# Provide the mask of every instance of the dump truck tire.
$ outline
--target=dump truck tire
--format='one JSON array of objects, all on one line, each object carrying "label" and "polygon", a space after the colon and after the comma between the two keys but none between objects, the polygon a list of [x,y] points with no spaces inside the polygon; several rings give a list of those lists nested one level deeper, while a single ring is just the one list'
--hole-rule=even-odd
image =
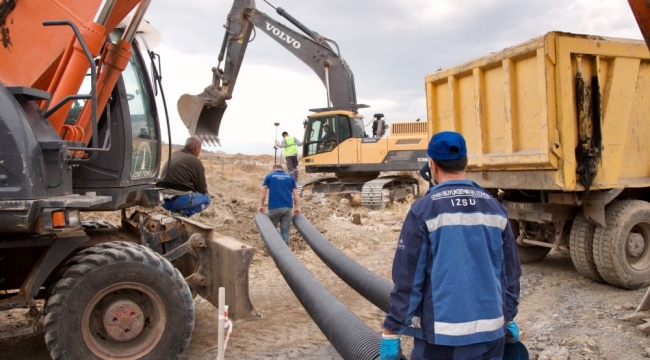
[{"label": "dump truck tire", "polygon": [[569,240],[570,252],[572,261],[578,273],[595,282],[604,283],[605,281],[599,273],[595,262],[593,249],[594,233],[595,226],[588,222],[582,213],[579,213],[574,220],[571,228]]},{"label": "dump truck tire", "polygon": [[124,243],[128,245],[103,245],[85,250],[89,253],[78,260],[69,268],[55,286],[46,304],[44,321],[45,341],[53,359],[178,359],[189,343],[194,324],[194,308],[191,293],[181,274],[165,259],[144,246]]},{"label": "dump truck tire", "polygon": [[594,240],[594,259],[599,273],[605,281],[614,286],[629,289],[636,289],[650,285],[650,203],[637,200],[624,200],[611,203],[606,209],[606,227],[596,226]]},{"label": "dump truck tire", "polygon": [[[540,261],[549,253],[551,249],[546,247],[536,246],[524,246],[517,244],[517,246],[520,262],[522,264],[534,263]],[[511,219],[509,220],[515,239],[519,236],[519,222]]]}]

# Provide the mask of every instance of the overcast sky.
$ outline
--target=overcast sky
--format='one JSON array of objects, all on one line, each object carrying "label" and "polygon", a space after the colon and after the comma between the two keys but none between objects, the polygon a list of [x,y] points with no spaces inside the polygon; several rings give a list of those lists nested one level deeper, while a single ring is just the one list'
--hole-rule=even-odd
[{"label": "overcast sky", "polygon": [[[643,39],[626,0],[381,0],[363,1],[341,0],[272,0],[272,5],[282,8],[309,28],[328,38],[335,40],[355,77],[358,103],[369,104],[370,108],[360,110],[367,122],[377,112],[384,113],[388,123],[426,119],[424,80],[426,74],[504,49],[552,31],[561,31],[604,36]],[[302,138],[302,123],[311,109],[326,106],[326,91],[318,77],[304,64],[261,31],[256,31],[256,36],[248,47],[236,85],[220,128],[221,150],[229,153],[272,154],[277,129]],[[233,1],[211,0],[156,0],[151,3],[146,19],[162,34],[162,43],[154,50],[162,56],[162,77],[172,125],[172,143],[183,143],[188,134],[176,110],[177,99],[183,94],[199,94],[211,81],[211,68],[216,65],[225,29],[226,18]],[[288,26],[292,26],[263,1],[256,1],[256,8]],[[273,125],[275,121],[281,123],[278,129]]]}]

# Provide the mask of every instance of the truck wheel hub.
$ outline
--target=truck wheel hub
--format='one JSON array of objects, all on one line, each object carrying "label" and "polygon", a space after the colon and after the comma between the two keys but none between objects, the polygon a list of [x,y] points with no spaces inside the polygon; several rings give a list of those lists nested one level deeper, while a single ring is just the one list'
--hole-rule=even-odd
[{"label": "truck wheel hub", "polygon": [[144,327],[144,317],[141,308],[133,301],[126,299],[117,299],[104,309],[103,322],[107,335],[112,339],[118,341],[130,341],[139,335],[142,331]]},{"label": "truck wheel hub", "polygon": [[642,235],[637,233],[630,233],[628,236],[627,243],[628,247],[628,251],[631,256],[636,257],[640,256],[644,251],[645,247],[645,243],[644,239]]}]

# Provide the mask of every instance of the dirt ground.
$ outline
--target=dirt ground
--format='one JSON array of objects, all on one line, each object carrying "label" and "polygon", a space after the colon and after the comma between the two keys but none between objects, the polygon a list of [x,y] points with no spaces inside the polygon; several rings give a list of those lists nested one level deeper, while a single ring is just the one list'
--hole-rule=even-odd
[{"label": "dirt ground", "polygon": [[[250,296],[255,309],[261,316],[259,320],[236,321],[225,353],[227,359],[341,359],[339,355],[302,307],[266,251],[254,222],[262,178],[270,169],[274,157],[258,156],[201,154],[206,166],[213,201],[212,206],[201,214],[199,220],[214,227],[217,232],[254,246],[257,250],[250,269]],[[621,321],[622,316],[632,312],[643,296],[645,289],[630,291],[592,282],[580,276],[574,268],[568,255],[552,252],[540,263],[523,265],[522,294],[517,321],[522,332],[522,340],[528,347],[532,359],[562,360],[567,359],[641,359],[650,357],[650,335],[635,328],[633,324]],[[411,202],[394,204],[381,211],[364,209],[333,197],[305,195],[302,199],[302,212],[323,235],[346,254],[380,276],[390,279],[390,272],[398,231]],[[355,292],[325,266],[293,228],[290,247],[307,269],[340,301],[379,334],[384,313]],[[196,322],[191,342],[183,359],[217,359],[217,310],[205,300],[196,298]],[[0,341],[0,359],[49,359],[42,332],[34,335]],[[20,315],[0,313],[1,321],[20,320]],[[402,344],[406,354],[410,353],[411,339],[403,338]],[[360,214],[361,225],[352,224],[352,214]]]}]

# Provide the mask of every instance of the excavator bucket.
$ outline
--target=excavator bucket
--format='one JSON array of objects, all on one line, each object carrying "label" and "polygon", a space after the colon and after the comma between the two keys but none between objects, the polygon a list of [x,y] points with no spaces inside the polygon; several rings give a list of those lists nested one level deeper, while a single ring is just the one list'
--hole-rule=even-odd
[{"label": "excavator bucket", "polygon": [[641,330],[646,332],[650,332],[650,288],[648,288],[641,302],[634,313],[624,316],[622,320],[638,324],[636,327]]},{"label": "excavator bucket", "polygon": [[185,94],[180,97],[177,103],[177,108],[182,121],[188,129],[191,135],[194,135],[211,145],[220,145],[220,141],[218,137],[219,127],[227,106],[225,97],[221,91],[217,89],[214,85],[209,85],[200,95],[193,95]]}]

